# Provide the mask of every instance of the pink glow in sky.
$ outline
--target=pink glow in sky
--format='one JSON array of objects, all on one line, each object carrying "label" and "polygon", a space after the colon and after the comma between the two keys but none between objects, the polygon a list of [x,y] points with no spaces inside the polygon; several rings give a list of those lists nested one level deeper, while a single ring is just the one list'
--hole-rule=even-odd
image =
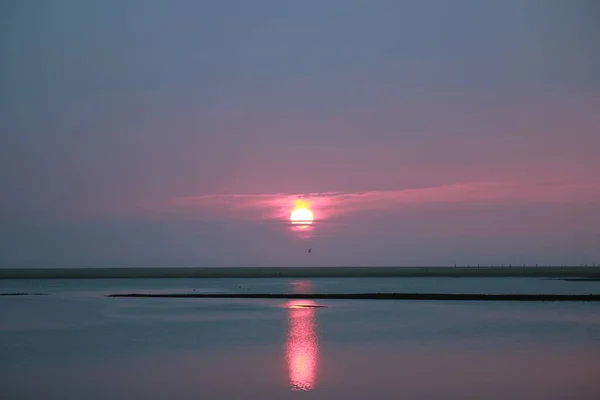
[{"label": "pink glow in sky", "polygon": [[298,199],[302,199],[309,208],[314,211],[316,221],[344,218],[353,213],[400,208],[425,206],[429,204],[490,205],[490,206],[540,204],[558,204],[575,206],[580,205],[598,204],[600,200],[600,183],[592,181],[576,183],[544,182],[522,183],[483,183],[457,184],[415,189],[359,192],[352,193],[334,192],[299,194],[268,194],[252,195],[248,194],[212,195],[174,199],[172,206],[176,209],[185,210],[191,214],[220,213],[227,217],[238,218],[287,220]]},{"label": "pink glow in sky", "polygon": [[[0,214],[0,267],[154,265],[452,265],[456,263],[600,264],[600,68],[598,8],[594,2],[549,0],[474,2],[469,0],[420,2],[385,1],[219,2],[131,2],[126,7],[111,0],[100,2],[46,2],[37,8],[15,3],[3,16],[0,40]],[[309,228],[290,228],[289,213],[299,198],[309,203],[316,220]],[[308,259],[306,247],[315,248]]]}]

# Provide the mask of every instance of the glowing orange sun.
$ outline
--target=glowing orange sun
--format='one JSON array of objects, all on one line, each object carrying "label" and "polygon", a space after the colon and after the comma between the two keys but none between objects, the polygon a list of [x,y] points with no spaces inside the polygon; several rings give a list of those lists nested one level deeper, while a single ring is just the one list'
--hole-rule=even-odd
[{"label": "glowing orange sun", "polygon": [[314,215],[312,211],[305,207],[298,207],[292,211],[290,216],[290,220],[292,224],[304,225],[308,225],[312,224],[314,219]]}]

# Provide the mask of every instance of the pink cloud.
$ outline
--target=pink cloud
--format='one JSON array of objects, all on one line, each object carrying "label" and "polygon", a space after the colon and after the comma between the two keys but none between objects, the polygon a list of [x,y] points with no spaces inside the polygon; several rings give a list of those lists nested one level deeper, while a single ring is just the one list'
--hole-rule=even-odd
[{"label": "pink cloud", "polygon": [[592,182],[567,183],[563,182],[506,183],[494,182],[474,182],[476,183],[455,184],[424,188],[383,191],[349,192],[287,193],[257,194],[227,194],[177,198],[169,206],[180,212],[219,215],[229,215],[234,214],[242,218],[255,219],[287,219],[294,206],[295,201],[303,198],[314,212],[316,220],[325,220],[357,212],[395,209],[433,204],[447,205],[456,204],[486,204],[507,205],[557,203],[572,204],[588,204],[600,201],[600,183]]}]

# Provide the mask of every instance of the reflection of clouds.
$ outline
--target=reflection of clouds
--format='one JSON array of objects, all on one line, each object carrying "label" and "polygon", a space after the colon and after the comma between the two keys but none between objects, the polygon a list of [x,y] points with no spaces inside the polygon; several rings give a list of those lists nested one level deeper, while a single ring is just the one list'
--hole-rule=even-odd
[{"label": "reflection of clouds", "polygon": [[214,212],[237,213],[241,218],[256,219],[272,219],[288,221],[290,212],[300,198],[315,212],[315,223],[337,216],[360,211],[390,209],[403,206],[435,204],[478,203],[520,204],[533,203],[587,203],[600,201],[600,184],[593,182],[530,182],[508,183],[489,182],[446,185],[434,187],[388,191],[377,191],[346,193],[342,192],[329,192],[302,194],[287,194],[283,193],[250,195],[241,194],[221,195],[211,195],[175,199],[174,207],[197,212]]},{"label": "reflection of clouds", "polygon": [[292,390],[299,391],[307,391],[313,389],[315,384],[318,365],[318,341],[316,331],[314,301],[308,300],[303,301],[297,300],[287,302],[289,327],[286,345],[286,355],[289,379]]}]

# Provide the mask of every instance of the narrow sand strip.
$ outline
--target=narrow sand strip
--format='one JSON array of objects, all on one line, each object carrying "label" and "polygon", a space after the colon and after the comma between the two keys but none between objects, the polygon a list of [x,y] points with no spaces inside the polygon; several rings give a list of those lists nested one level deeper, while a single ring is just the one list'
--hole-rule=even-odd
[{"label": "narrow sand strip", "polygon": [[49,295],[46,293],[30,293],[22,292],[19,292],[15,293],[0,293],[0,296],[38,296]]},{"label": "narrow sand strip", "polygon": [[179,293],[169,294],[156,294],[133,293],[129,294],[111,294],[106,297],[150,298],[223,298],[246,299],[342,299],[365,300],[450,300],[473,301],[579,301],[596,302],[600,301],[600,295],[567,295],[545,294],[452,294],[430,293],[358,293],[336,294],[221,294],[183,294]]}]

